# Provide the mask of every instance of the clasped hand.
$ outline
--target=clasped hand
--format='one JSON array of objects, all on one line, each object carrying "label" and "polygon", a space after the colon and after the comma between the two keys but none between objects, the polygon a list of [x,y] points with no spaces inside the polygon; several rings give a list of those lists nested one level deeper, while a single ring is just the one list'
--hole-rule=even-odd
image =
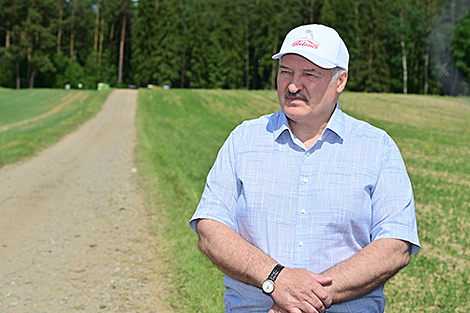
[{"label": "clasped hand", "polygon": [[276,288],[271,295],[275,303],[268,313],[323,313],[332,303],[332,299],[324,287],[332,284],[332,279],[316,274],[304,269],[297,269],[285,268],[280,274],[276,281]]}]

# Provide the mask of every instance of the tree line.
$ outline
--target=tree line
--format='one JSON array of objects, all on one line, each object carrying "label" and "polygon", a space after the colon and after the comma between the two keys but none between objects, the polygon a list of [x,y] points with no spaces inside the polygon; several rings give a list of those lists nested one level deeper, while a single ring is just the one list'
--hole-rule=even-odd
[{"label": "tree line", "polygon": [[62,88],[67,84],[94,89],[100,81],[115,86],[166,85],[179,88],[219,88],[274,89],[277,67],[271,56],[278,51],[287,32],[298,25],[309,23],[320,23],[336,28],[351,52],[348,89],[354,91],[435,94],[469,94],[468,81],[470,77],[469,0],[139,0],[0,0],[0,86],[11,88],[55,87]]}]

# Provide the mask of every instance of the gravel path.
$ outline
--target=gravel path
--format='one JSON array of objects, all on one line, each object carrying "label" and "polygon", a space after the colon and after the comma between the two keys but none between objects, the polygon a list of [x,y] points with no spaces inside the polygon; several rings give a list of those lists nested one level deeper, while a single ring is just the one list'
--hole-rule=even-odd
[{"label": "gravel path", "polygon": [[136,135],[134,122],[137,98],[137,90],[116,90],[109,96],[100,113],[76,131],[29,161],[0,169],[0,312],[151,312],[166,313],[171,311],[163,305],[160,296],[163,287],[158,281],[159,264],[152,237],[148,235],[148,225],[133,163],[133,151]]}]

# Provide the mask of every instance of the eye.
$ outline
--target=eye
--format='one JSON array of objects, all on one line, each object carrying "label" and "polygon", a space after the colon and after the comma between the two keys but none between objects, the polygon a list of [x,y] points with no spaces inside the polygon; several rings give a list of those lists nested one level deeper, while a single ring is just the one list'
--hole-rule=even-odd
[{"label": "eye", "polygon": [[281,76],[287,77],[292,75],[292,72],[288,70],[280,70],[279,73],[280,77]]},{"label": "eye", "polygon": [[318,73],[314,73],[308,72],[304,74],[304,75],[310,79],[321,79],[322,77],[323,76]]}]

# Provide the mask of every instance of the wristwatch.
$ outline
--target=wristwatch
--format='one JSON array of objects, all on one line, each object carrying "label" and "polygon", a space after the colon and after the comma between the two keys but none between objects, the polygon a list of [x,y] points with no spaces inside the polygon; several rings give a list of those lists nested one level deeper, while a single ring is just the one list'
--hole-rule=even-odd
[{"label": "wristwatch", "polygon": [[283,265],[277,264],[271,272],[267,279],[262,283],[262,288],[263,292],[269,295],[274,291],[275,287],[275,281],[277,278],[279,274],[284,267]]}]

